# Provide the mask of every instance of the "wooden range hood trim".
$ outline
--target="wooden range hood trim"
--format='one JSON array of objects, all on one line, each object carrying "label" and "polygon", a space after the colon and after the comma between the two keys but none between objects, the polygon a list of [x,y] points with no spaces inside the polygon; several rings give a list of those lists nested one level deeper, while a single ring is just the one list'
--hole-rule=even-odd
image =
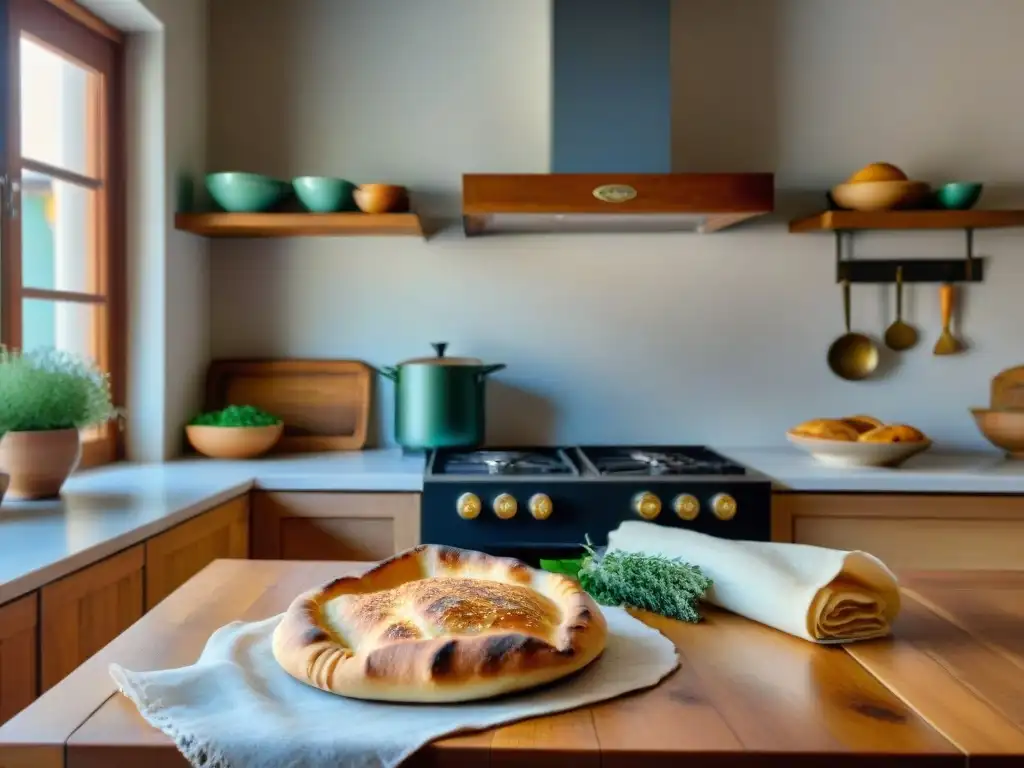
[{"label": "wooden range hood trim", "polygon": [[[707,233],[719,231],[751,218],[771,213],[774,208],[774,175],[770,173],[749,173],[597,174],[464,174],[463,179],[463,215],[466,234],[471,236],[485,233],[491,216],[502,214],[599,214],[611,217],[622,214],[698,214],[707,217],[701,231]],[[627,185],[637,190],[634,199],[619,203],[604,202],[593,195],[595,189],[606,184]]]}]

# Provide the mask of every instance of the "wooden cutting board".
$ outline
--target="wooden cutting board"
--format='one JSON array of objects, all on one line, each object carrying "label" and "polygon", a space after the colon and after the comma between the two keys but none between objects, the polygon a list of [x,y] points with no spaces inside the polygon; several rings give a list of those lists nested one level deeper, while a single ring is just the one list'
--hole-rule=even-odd
[{"label": "wooden cutting board", "polygon": [[991,399],[990,408],[995,409],[1024,409],[1024,366],[1019,366],[1002,371],[994,377],[991,384]]},{"label": "wooden cutting board", "polygon": [[214,410],[230,405],[254,405],[281,418],[285,425],[284,434],[275,448],[276,453],[295,453],[362,449],[366,444],[371,398],[373,371],[366,363],[353,360],[219,360],[211,363],[207,379],[207,410]]}]

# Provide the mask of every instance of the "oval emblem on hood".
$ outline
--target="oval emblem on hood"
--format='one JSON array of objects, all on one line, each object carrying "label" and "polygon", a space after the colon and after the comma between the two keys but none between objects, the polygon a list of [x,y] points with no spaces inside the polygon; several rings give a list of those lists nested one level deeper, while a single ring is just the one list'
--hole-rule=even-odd
[{"label": "oval emblem on hood", "polygon": [[638,193],[636,189],[628,185],[616,184],[608,184],[597,187],[593,191],[594,197],[604,202],[613,203],[623,203],[635,199]]}]

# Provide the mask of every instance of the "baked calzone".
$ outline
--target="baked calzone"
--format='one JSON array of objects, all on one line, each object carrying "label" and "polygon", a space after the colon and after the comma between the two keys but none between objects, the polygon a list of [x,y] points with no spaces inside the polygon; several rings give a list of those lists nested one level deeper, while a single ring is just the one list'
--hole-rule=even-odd
[{"label": "baked calzone", "polygon": [[531,568],[518,561],[450,547],[421,545],[383,562],[361,576],[341,578],[295,598],[273,635],[273,654],[285,671],[302,682],[346,697],[407,702],[456,702],[486,698],[547,683],[582,669],[602,653],[607,639],[607,625],[598,605],[571,578]]}]

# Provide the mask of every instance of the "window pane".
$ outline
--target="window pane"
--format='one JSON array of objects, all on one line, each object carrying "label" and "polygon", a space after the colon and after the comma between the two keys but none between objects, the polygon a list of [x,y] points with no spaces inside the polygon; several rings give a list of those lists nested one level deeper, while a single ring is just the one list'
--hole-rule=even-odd
[{"label": "window pane", "polygon": [[104,351],[100,340],[105,311],[105,305],[88,304],[38,299],[23,299],[22,344],[23,349],[54,348],[64,350],[93,360],[101,364]]},{"label": "window pane", "polygon": [[96,176],[94,153],[99,139],[96,122],[90,119],[90,108],[95,105],[99,87],[99,75],[67,59],[31,39],[23,37],[20,43],[21,117],[21,156],[85,175]]},{"label": "window pane", "polygon": [[29,171],[22,172],[22,283],[28,287],[96,294],[104,292],[98,280],[99,267],[96,219],[96,191]]}]

